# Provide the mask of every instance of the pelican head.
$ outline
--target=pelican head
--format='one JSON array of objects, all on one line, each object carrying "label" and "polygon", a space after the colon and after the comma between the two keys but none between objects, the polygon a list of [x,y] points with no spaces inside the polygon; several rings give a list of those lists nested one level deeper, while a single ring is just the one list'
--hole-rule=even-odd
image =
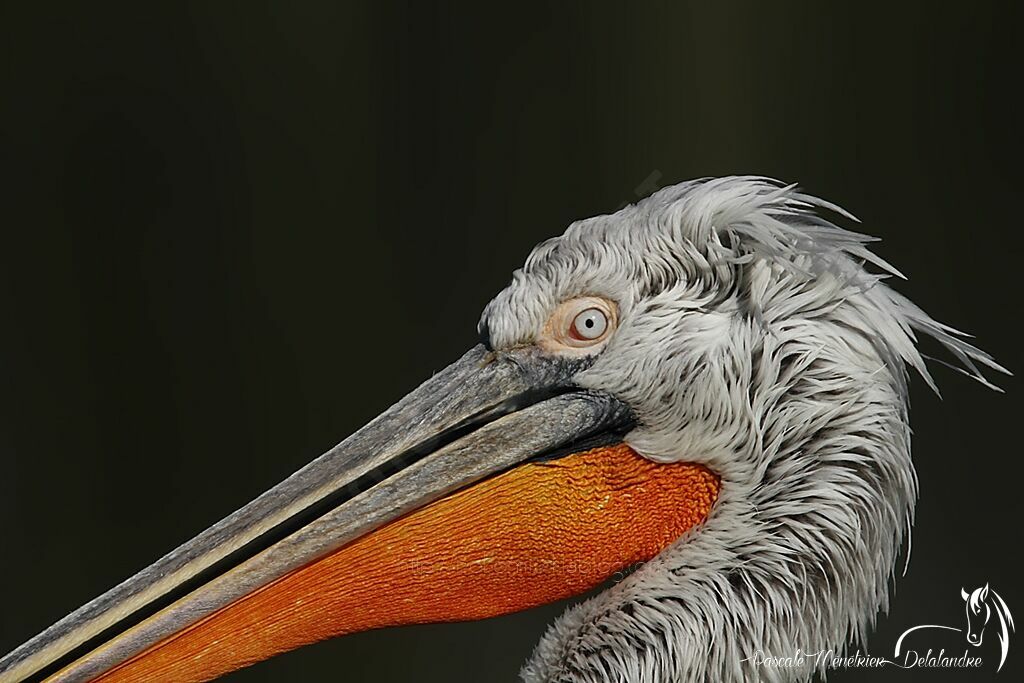
[{"label": "pelican head", "polygon": [[274,488],[1,659],[0,680],[202,681],[310,642],[374,627],[492,617],[577,594],[619,577],[606,591],[570,609],[550,628],[521,672],[525,681],[605,682],[808,680],[814,669],[754,669],[753,656],[842,649],[864,636],[888,598],[888,581],[913,518],[916,482],[910,451],[907,382],[912,369],[935,387],[915,343],[921,334],[938,340],[971,376],[986,384],[978,365],[1005,371],[988,356],[889,287],[883,278],[900,273],[867,250],[868,237],[836,227],[827,216],[847,215],[838,207],[765,178],[734,177],[690,182],[667,188],[614,214],[587,219],[536,247],[510,284],[487,305],[479,324],[481,343],[353,435]]}]

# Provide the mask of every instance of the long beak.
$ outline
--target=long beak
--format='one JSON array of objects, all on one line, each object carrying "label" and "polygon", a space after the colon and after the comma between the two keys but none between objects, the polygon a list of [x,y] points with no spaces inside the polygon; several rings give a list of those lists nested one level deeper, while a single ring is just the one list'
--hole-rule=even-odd
[{"label": "long beak", "polygon": [[[479,345],[343,442],[233,514],[59,622],[0,660],[0,683],[30,680],[205,680],[310,642],[355,631],[407,623],[469,619],[505,613],[583,592],[632,562],[646,560],[703,518],[717,494],[717,479],[701,467],[648,464],[620,444],[632,421],[628,409],[613,397],[576,388],[570,379],[579,366],[569,366],[526,348],[496,355]],[[668,517],[642,526],[640,536],[607,553],[614,539],[597,536],[589,541],[606,553],[591,566],[566,570],[560,561],[580,555],[579,535],[611,522],[616,537],[634,527],[638,514]],[[573,516],[546,527],[534,517],[537,513],[556,515],[567,505]],[[535,591],[521,589],[529,574],[546,577],[546,583]],[[548,528],[548,538],[534,538],[536,529]]]}]

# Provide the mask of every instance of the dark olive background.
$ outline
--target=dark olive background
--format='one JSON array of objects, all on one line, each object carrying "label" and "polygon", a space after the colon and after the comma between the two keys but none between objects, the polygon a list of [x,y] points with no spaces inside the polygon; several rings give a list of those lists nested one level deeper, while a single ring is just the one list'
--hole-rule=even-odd
[{"label": "dark olive background", "polygon": [[[561,232],[571,220],[610,211],[660,185],[707,174],[760,173],[795,182],[852,210],[882,242],[877,249],[911,278],[899,287],[939,318],[968,331],[1013,370],[1024,368],[1020,349],[1021,5],[976,3],[953,10],[936,3],[840,6],[712,3],[604,8],[582,3],[495,8],[327,3],[6,3],[0,14],[0,226],[0,387],[0,652],[8,650],[242,504],[338,441],[474,343],[477,314],[537,241]],[[1019,571],[1021,387],[1014,378],[1002,378],[1003,396],[936,365],[943,402],[916,381],[913,414],[921,492],[908,575],[898,579],[891,609],[867,644],[874,654],[888,654],[902,629],[918,623],[961,624],[960,587],[990,582],[1018,612],[1024,607]],[[485,622],[405,628],[351,636],[293,652],[229,677],[233,680],[510,681],[561,604]],[[977,680],[980,675],[841,671],[829,680]],[[1013,644],[1001,681],[1021,675],[1024,650]]]}]

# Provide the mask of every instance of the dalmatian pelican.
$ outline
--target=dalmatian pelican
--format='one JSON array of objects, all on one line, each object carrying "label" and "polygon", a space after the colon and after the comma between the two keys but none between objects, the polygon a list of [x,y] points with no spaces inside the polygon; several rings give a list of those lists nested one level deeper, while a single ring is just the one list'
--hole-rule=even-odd
[{"label": "dalmatian pelican", "polygon": [[0,681],[204,681],[314,641],[393,625],[476,619],[517,611],[611,584],[604,592],[569,609],[545,634],[520,674],[525,681],[566,683],[691,681],[808,680],[812,669],[755,669],[751,655],[842,650],[863,638],[888,600],[888,581],[912,522],[917,486],[911,455],[907,384],[912,370],[936,388],[916,341],[926,335],[945,347],[963,372],[991,387],[981,368],[1005,372],[993,359],[888,286],[898,271],[867,249],[868,237],[833,223],[845,211],[792,186],[757,176],[695,180],[666,188],[616,213],[576,222],[561,236],[541,243],[481,314],[479,345],[303,469],[110,591],[72,613],[0,660]]}]

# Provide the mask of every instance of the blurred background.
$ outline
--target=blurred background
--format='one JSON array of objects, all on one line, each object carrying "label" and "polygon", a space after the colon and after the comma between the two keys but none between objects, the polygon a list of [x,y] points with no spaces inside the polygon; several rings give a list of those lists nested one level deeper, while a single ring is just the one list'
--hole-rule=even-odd
[{"label": "blurred background", "polygon": [[[851,210],[881,242],[877,250],[910,277],[900,288],[938,318],[967,331],[1009,368],[1020,371],[1021,213],[1020,3],[854,5],[696,2],[642,7],[568,3],[504,6],[306,2],[298,3],[5,3],[0,12],[0,170],[3,238],[0,255],[0,653],[10,649],[276,483],[357,428],[475,342],[478,313],[539,240],[560,233],[571,220],[614,210],[664,185],[708,174],[756,173],[794,182]],[[1001,378],[1002,396],[937,365],[944,401],[916,382],[912,415],[921,492],[910,564],[867,647],[883,654],[908,625],[961,621],[960,588],[991,582],[1014,610],[1024,609],[1018,558],[1021,514],[1020,387],[1016,378]],[[562,604],[478,623],[423,626],[355,635],[299,650],[232,675],[227,680],[510,681]],[[847,671],[829,680],[945,680],[935,672]],[[1024,650],[1012,647],[1002,678],[1020,676]],[[981,679],[953,671],[948,680]]]}]

